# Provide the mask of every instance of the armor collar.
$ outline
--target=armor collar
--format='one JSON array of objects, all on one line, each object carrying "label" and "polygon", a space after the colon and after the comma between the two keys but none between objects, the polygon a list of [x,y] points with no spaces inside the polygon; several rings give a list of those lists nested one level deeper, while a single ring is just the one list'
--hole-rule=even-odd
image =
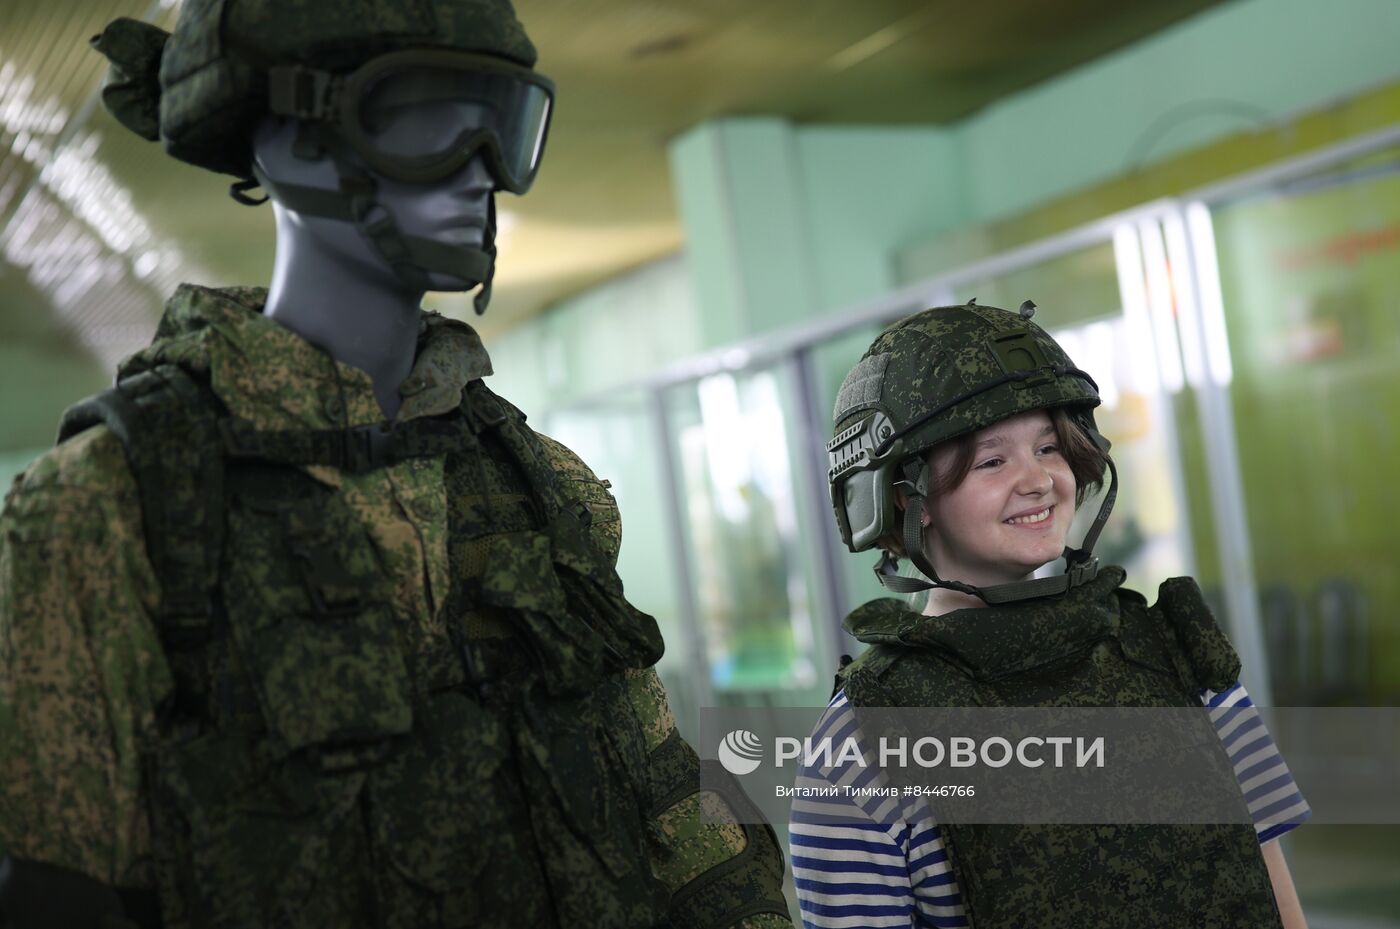
[{"label": "armor collar", "polygon": [[863,605],[847,617],[843,627],[860,641],[939,650],[952,656],[980,679],[998,679],[1067,657],[1104,638],[1117,637],[1120,628],[1118,598],[1113,594],[1126,580],[1122,567],[1106,566],[1095,579],[1060,596],[1024,600],[979,608],[967,608],[932,617],[914,612],[899,600],[886,598]]},{"label": "armor collar", "polygon": [[[168,301],[153,344],[121,363],[118,378],[130,377],[161,364],[174,363],[211,387],[233,416],[259,430],[342,429],[380,423],[383,418],[369,374],[333,358],[297,334],[263,315],[267,291],[260,287],[209,288],[183,283]],[[445,414],[457,408],[467,383],[491,374],[491,362],[476,332],[467,324],[425,311],[421,317],[415,364],[399,390],[404,400],[395,423]]]}]

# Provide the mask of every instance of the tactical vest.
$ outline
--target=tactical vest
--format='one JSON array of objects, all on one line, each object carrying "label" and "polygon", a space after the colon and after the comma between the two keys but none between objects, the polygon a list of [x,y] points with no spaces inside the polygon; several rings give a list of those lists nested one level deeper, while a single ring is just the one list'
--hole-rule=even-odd
[{"label": "tactical vest", "polygon": [[[123,443],[140,493],[149,555],[163,590],[157,624],[175,682],[172,699],[158,708],[159,738],[146,757],[146,783],[165,927],[649,927],[666,925],[667,894],[650,872],[646,843],[657,785],[648,783],[646,740],[628,699],[624,671],[654,665],[663,649],[656,621],[627,604],[614,569],[587,534],[588,509],[561,488],[539,440],[516,410],[474,380],[457,411],[384,429],[374,426],[331,431],[259,432],[232,418],[205,386],[172,365],[130,377],[65,415],[61,438],[103,421]],[[427,456],[445,456],[451,588],[440,629],[403,621],[394,613],[391,570],[343,496],[297,467],[318,462],[355,473]]]},{"label": "tactical vest", "polygon": [[[912,612],[899,600],[888,598],[867,603],[848,616],[844,627],[871,648],[836,674],[854,707],[1200,706],[1199,689],[1225,690],[1238,678],[1239,660],[1189,577],[1164,582],[1158,603],[1150,608],[1140,594],[1120,587],[1126,575],[1120,567],[1105,567],[1097,579],[1062,596],[931,617]],[[1279,929],[1281,922],[1254,828],[1247,824],[1196,825],[938,824],[973,929],[1141,929],[1145,926],[1190,926],[1194,929]]]}]

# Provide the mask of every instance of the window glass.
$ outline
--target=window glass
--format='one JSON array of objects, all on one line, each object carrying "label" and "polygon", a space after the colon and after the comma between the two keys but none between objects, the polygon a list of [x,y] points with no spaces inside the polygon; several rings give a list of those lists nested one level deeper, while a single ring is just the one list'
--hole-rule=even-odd
[{"label": "window glass", "polygon": [[666,401],[679,479],[693,581],[712,687],[718,692],[812,688],[817,682],[817,646],[814,638],[811,569],[806,563],[790,452],[789,411],[798,409],[785,381],[774,368],[720,374],[666,391]]}]

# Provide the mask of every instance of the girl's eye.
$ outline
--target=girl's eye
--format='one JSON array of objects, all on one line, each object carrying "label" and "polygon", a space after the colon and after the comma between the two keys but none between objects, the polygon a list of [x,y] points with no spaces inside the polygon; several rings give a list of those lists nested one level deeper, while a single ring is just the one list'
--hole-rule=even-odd
[{"label": "girl's eye", "polygon": [[1058,446],[1052,444],[1041,447],[1041,452],[1045,454],[1056,453],[1059,451]]},{"label": "girl's eye", "polygon": [[999,465],[1003,461],[999,458],[993,458],[987,460],[976,466],[979,469],[986,469]]}]

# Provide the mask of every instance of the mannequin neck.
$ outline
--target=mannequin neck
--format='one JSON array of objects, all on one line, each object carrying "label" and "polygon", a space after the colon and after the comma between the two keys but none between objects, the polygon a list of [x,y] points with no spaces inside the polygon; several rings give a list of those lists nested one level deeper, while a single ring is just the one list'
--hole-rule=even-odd
[{"label": "mannequin neck", "polygon": [[309,235],[295,218],[277,206],[276,211],[277,240],[273,275],[264,314],[345,364],[367,372],[373,383],[375,395],[387,420],[393,420],[401,405],[400,386],[411,370],[414,361],[423,291],[408,290],[391,272],[366,262],[348,261],[328,248],[324,239]]}]

